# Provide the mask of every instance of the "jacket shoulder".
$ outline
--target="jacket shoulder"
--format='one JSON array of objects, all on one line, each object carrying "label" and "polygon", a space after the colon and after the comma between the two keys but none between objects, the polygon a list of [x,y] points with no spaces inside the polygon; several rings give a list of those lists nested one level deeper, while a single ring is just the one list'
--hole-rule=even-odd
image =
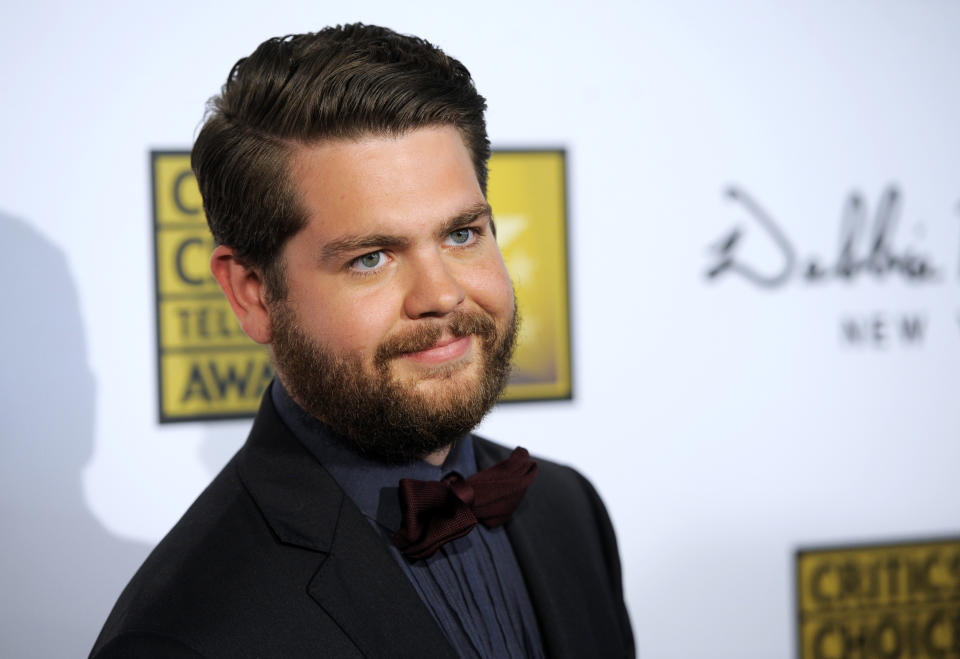
[{"label": "jacket shoulder", "polygon": [[[357,651],[309,596],[305,587],[319,567],[323,555],[315,551],[281,542],[264,517],[239,476],[235,457],[205,490],[149,556],[122,593],[105,624],[90,656],[102,659],[113,657],[168,656],[183,657],[310,656],[306,645],[336,647],[343,656],[353,656]],[[291,651],[290,643],[304,643],[303,655]]]},{"label": "jacket shoulder", "polygon": [[203,659],[204,655],[175,638],[158,633],[129,631],[119,634],[94,652],[97,659]]},{"label": "jacket shoulder", "polygon": [[151,553],[119,597],[94,646],[91,657],[150,656],[151,648],[182,646],[185,656],[224,657],[288,657],[313,656],[318,647],[327,647],[334,656],[360,656],[356,646],[312,598],[307,587],[329,554],[330,532],[342,512],[343,492],[280,423],[267,395],[244,447],[231,459]]}]

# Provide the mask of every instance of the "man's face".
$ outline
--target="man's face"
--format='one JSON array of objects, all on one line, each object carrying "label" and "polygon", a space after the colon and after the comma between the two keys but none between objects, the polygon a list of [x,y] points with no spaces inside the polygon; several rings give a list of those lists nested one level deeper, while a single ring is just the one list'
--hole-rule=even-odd
[{"label": "man's face", "polygon": [[469,153],[455,127],[421,128],[399,137],[369,135],[358,140],[329,140],[293,151],[291,172],[308,220],[306,227],[289,241],[283,250],[288,296],[271,307],[271,342],[281,379],[299,404],[372,456],[398,462],[434,452],[474,426],[495,401],[506,380],[515,331],[515,304],[511,284],[492,232],[489,209],[478,184]]}]

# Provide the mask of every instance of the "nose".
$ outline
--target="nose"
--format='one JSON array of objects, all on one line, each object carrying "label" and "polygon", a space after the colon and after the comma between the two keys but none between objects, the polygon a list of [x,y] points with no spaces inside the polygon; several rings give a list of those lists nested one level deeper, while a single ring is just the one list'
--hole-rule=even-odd
[{"label": "nose", "polygon": [[441,254],[434,252],[419,255],[408,263],[408,276],[407,289],[404,301],[404,312],[407,317],[413,319],[444,316],[455,310],[465,300],[465,292]]}]

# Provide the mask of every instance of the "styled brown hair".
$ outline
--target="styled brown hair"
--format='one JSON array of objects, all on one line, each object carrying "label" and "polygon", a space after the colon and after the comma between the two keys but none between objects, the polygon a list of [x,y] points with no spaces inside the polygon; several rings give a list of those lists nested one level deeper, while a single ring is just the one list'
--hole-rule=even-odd
[{"label": "styled brown hair", "polygon": [[480,187],[485,193],[490,149],[484,120],[485,100],[476,90],[468,70],[461,63],[423,39],[399,34],[387,28],[358,23],[323,29],[319,32],[271,38],[234,65],[219,95],[211,99],[206,120],[193,146],[191,162],[202,195],[205,214],[215,241],[233,248],[239,260],[263,272],[268,295],[273,299],[285,298],[286,289],[280,253],[285,243],[305,225],[306,218],[289,177],[290,150],[327,138],[353,138],[368,134],[399,135],[416,128],[434,125],[455,125],[471,155]]}]

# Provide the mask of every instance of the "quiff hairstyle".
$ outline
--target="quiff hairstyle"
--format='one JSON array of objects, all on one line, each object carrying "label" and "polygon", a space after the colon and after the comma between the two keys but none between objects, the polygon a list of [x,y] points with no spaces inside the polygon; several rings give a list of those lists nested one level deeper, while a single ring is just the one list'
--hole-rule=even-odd
[{"label": "quiff hairstyle", "polygon": [[216,243],[231,246],[240,262],[263,273],[268,297],[277,301],[287,296],[281,251],[287,240],[303,228],[307,220],[288,173],[293,148],[332,138],[350,139],[368,135],[401,135],[416,128],[451,124],[458,129],[471,156],[480,188],[486,193],[487,163],[491,152],[484,121],[485,100],[477,91],[467,68],[424,39],[399,34],[387,28],[358,23],[327,28],[319,32],[271,38],[234,65],[219,95],[211,99],[204,124],[192,149],[191,164],[199,185],[206,217]]}]

